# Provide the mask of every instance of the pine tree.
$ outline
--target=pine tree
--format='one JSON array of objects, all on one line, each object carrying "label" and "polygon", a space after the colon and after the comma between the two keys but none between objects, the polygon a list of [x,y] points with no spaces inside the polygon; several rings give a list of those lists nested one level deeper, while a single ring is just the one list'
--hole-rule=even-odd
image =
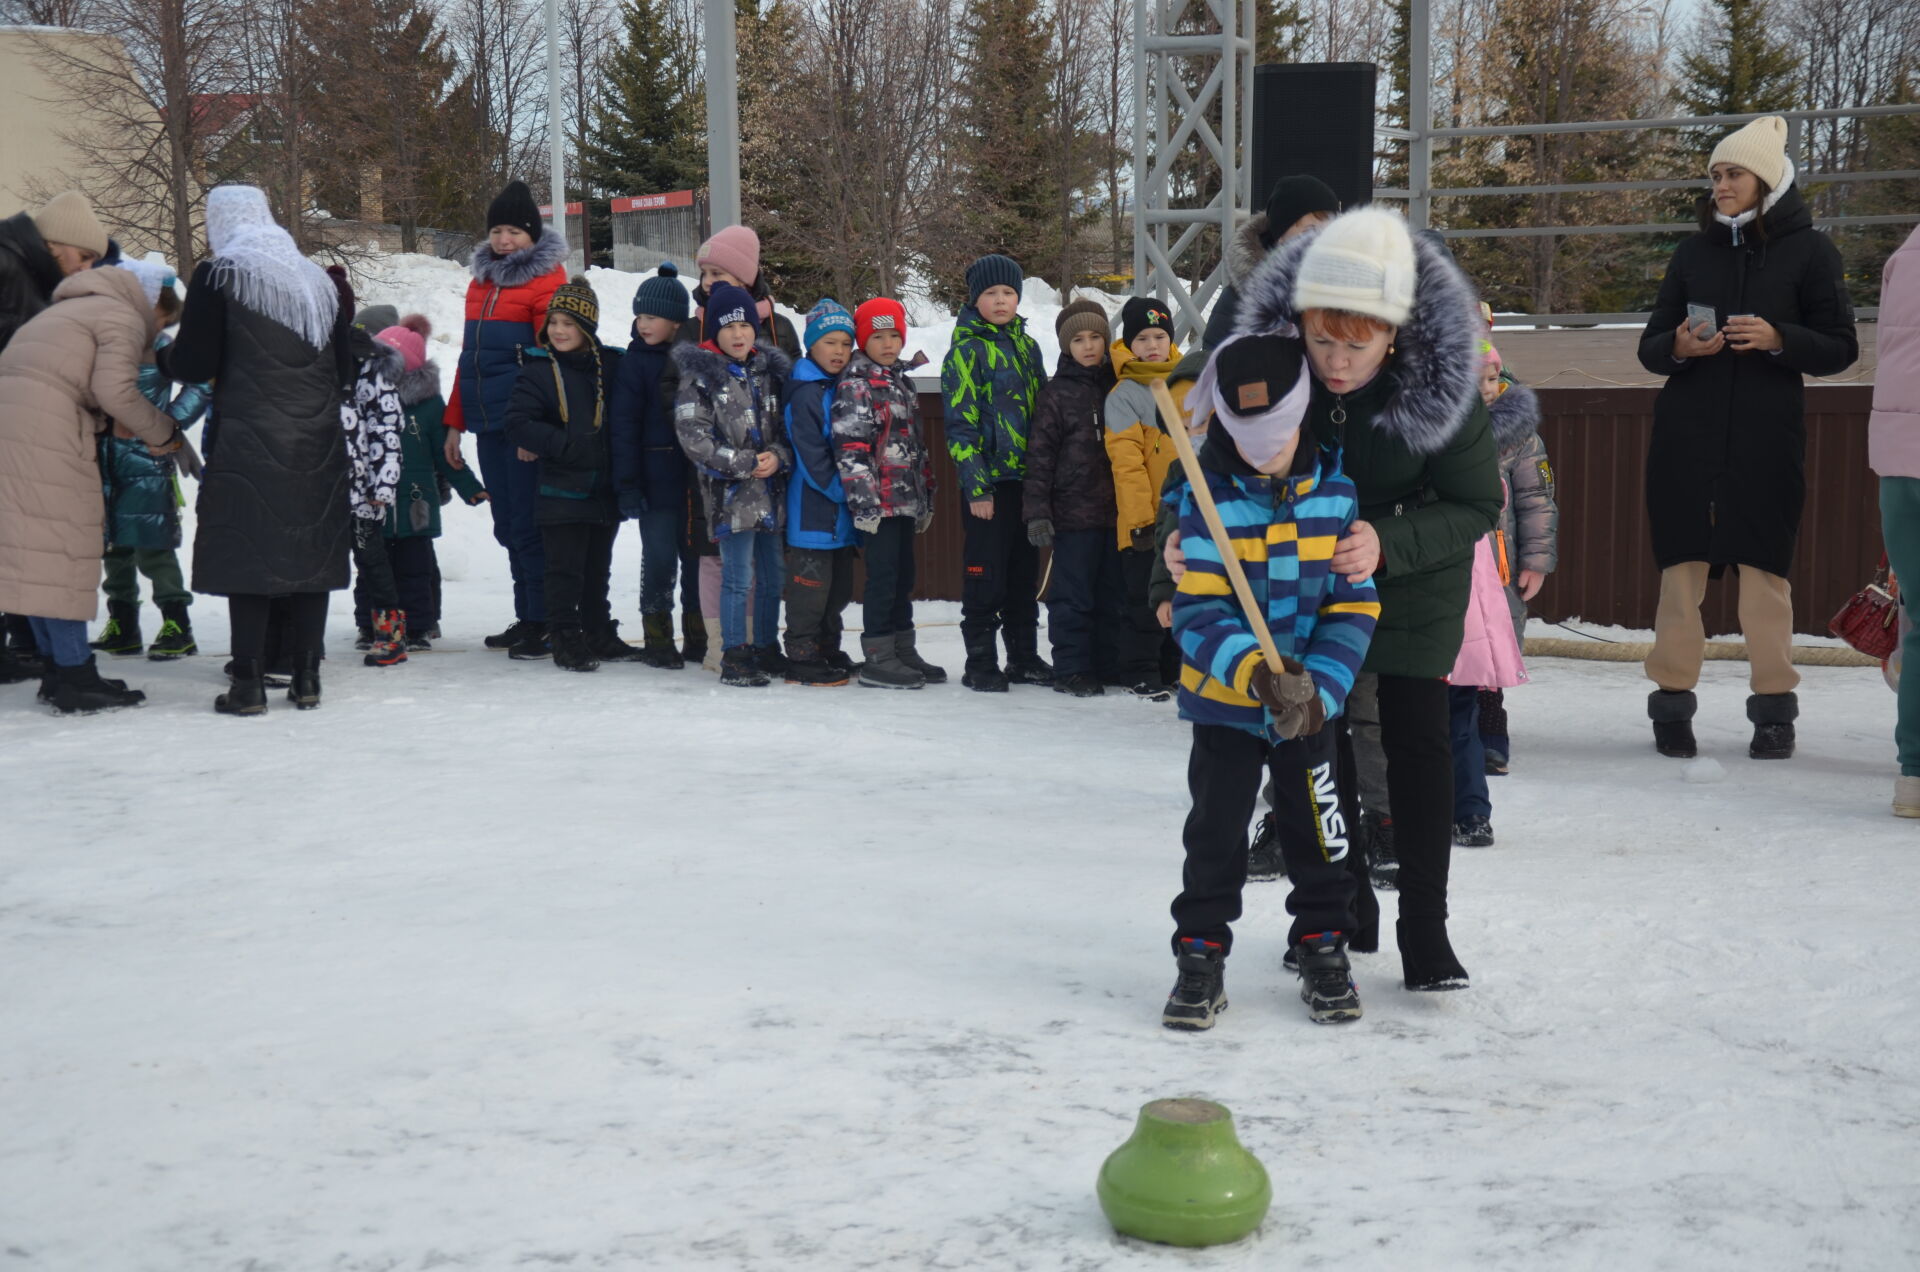
[{"label": "pine tree", "polygon": [[[1674,93],[1679,106],[1696,115],[1741,114],[1793,109],[1797,101],[1798,58],[1786,45],[1772,40],[1768,0],[1706,0],[1713,11],[1703,16],[1704,28],[1696,47],[1681,58],[1682,82]],[[1703,130],[1695,140],[1699,154],[1707,154],[1726,129]]]},{"label": "pine tree", "polygon": [[638,194],[667,192],[702,185],[705,178],[705,154],[688,140],[697,135],[696,118],[704,106],[689,93],[680,67],[694,54],[673,39],[664,21],[664,0],[626,0],[623,14],[624,42],[607,60],[603,99],[579,152],[588,184],[604,190]]}]

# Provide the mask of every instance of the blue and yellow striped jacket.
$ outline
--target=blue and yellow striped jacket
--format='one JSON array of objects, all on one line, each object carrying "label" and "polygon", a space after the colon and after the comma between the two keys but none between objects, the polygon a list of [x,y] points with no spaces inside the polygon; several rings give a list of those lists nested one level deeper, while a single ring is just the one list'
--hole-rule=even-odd
[{"label": "blue and yellow striped jacket", "polygon": [[[1281,654],[1304,664],[1316,683],[1328,720],[1339,715],[1367,651],[1380,611],[1372,581],[1354,585],[1328,568],[1336,543],[1357,516],[1356,488],[1342,472],[1337,449],[1303,454],[1290,477],[1264,478],[1247,465],[1221,429],[1215,428],[1199,458],[1222,521]],[[1172,602],[1173,628],[1183,659],[1178,706],[1181,718],[1202,724],[1234,727],[1278,741],[1268,711],[1248,693],[1250,676],[1262,657],[1190,487],[1179,491],[1180,531],[1187,566]]]}]

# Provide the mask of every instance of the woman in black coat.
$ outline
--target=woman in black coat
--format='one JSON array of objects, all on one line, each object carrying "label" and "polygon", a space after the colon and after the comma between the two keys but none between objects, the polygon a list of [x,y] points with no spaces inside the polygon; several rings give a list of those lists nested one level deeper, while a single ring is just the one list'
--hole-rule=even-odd
[{"label": "woman in black coat", "polygon": [[1770,115],[1723,138],[1711,157],[1712,194],[1701,212],[1701,230],[1676,248],[1639,347],[1640,362],[1652,373],[1669,377],[1658,398],[1648,461],[1647,498],[1654,553],[1662,574],[1654,647],[1644,671],[1658,686],[1648,701],[1659,751],[1688,758],[1696,753],[1691,724],[1705,641],[1700,609],[1708,581],[1737,566],[1740,578],[1739,616],[1752,667],[1747,715],[1754,725],[1753,758],[1791,757],[1798,677],[1791,664],[1792,610],[1788,581],[1805,494],[1803,375],[1836,375],[1857,360],[1858,344],[1839,251],[1816,230],[1785,151],[1786,124]]},{"label": "woman in black coat", "polygon": [[177,340],[160,354],[161,370],[178,382],[214,382],[211,433],[197,504],[193,564],[193,590],[228,597],[232,638],[232,689],[215,700],[216,711],[252,716],[265,712],[264,661],[272,600],[284,597],[290,612],[293,683],[288,696],[301,710],[317,707],[328,592],[348,586],[352,533],[348,491],[350,474],[340,413],[342,389],[354,372],[347,352],[351,318],[327,274],[302,256],[286,231],[273,222],[264,194],[252,186],[222,186],[209,193],[206,216],[212,259],[198,266],[189,284]]}]

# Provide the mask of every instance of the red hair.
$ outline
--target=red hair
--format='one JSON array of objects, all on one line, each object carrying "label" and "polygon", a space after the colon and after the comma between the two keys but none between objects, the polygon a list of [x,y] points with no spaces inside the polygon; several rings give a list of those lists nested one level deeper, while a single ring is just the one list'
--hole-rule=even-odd
[{"label": "red hair", "polygon": [[1314,308],[1306,311],[1302,316],[1302,326],[1313,334],[1330,336],[1337,340],[1353,343],[1363,343],[1372,339],[1378,334],[1390,331],[1391,325],[1378,318],[1341,310]]}]

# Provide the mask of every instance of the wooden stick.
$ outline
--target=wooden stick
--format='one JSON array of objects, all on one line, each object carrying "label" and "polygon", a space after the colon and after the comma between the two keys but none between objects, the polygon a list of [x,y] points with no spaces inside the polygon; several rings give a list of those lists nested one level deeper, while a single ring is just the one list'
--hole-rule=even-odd
[{"label": "wooden stick", "polygon": [[1259,604],[1253,593],[1231,539],[1224,527],[1185,425],[1185,417],[1176,404],[1164,381],[1155,381],[1151,387],[1163,420],[1178,452],[1189,484],[1221,558],[1235,594],[1252,629],[1268,668],[1275,675],[1283,674],[1284,666]]}]

